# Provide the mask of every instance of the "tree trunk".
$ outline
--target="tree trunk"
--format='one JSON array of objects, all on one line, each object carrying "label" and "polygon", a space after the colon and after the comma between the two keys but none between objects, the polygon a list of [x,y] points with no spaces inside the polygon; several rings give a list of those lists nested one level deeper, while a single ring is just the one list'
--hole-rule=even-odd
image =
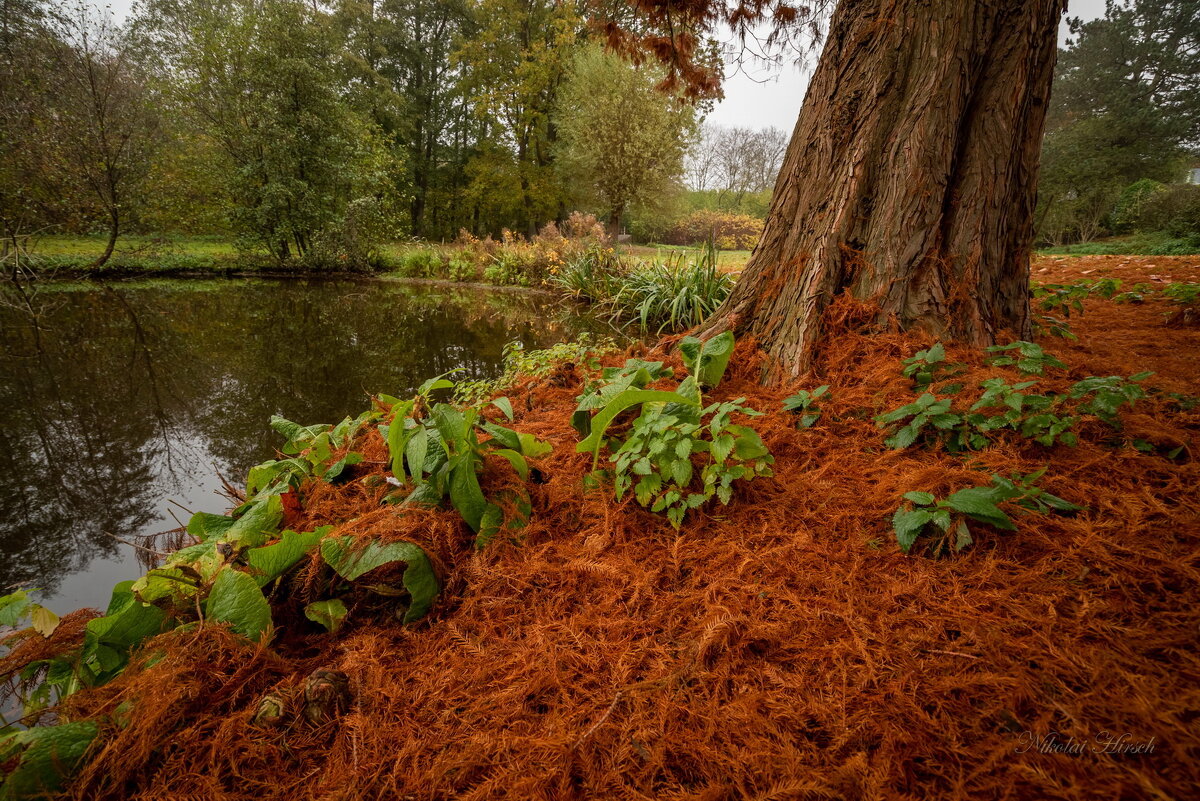
[{"label": "tree trunk", "polygon": [[702,336],[726,329],[753,336],[769,356],[767,381],[796,377],[807,371],[821,335],[822,312],[841,293],[879,305],[875,327],[927,331],[935,336],[986,345],[1003,338],[1027,338],[1030,332],[1029,269],[1040,145],[1056,55],[1056,33],[1066,0],[842,0],[833,15],[827,40],[782,166],[761,240],[731,296],[704,326]]},{"label": "tree trunk", "polygon": [[113,254],[119,234],[120,222],[119,211],[114,197],[113,203],[110,207],[110,216],[109,235],[104,252],[92,263],[91,268],[97,270],[103,267]]}]

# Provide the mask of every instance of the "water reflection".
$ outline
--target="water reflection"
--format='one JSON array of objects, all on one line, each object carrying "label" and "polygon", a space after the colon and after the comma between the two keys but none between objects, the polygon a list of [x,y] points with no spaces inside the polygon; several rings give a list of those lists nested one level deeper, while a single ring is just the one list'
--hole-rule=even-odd
[{"label": "water reflection", "polygon": [[175,526],[174,516],[187,517],[173,502],[192,510],[223,511],[216,472],[240,480],[250,465],[271,457],[279,441],[265,424],[273,412],[301,422],[333,422],[364,409],[368,393],[408,393],[428,376],[462,366],[473,379],[497,374],[504,343],[515,339],[538,348],[605,327],[542,295],[390,282],[236,280],[142,282],[104,286],[63,284],[44,287],[27,306],[15,303],[0,306],[0,585],[30,584],[52,593],[49,605],[60,612],[82,605],[104,605],[112,583],[139,574],[131,549],[115,541]]}]

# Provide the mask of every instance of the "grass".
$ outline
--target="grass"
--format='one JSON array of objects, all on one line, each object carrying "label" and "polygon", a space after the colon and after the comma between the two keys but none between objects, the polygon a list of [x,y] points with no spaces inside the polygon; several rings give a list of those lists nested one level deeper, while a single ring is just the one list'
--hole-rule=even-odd
[{"label": "grass", "polygon": [[1176,255],[1200,255],[1200,238],[1181,238],[1173,237],[1164,232],[1155,232],[1108,238],[1085,243],[1044,248],[1037,251],[1040,255],[1062,255],[1085,256],[1112,255],[1144,255],[1153,256]]},{"label": "grass", "polygon": [[[624,252],[632,257],[647,261],[663,261],[684,256],[692,256],[702,253],[705,249],[704,245],[684,246],[657,244],[646,245],[630,245],[624,246]],[[723,272],[740,272],[745,266],[751,254],[750,250],[728,250],[717,252],[717,268]]]},{"label": "grass", "polygon": [[[140,235],[119,237],[113,257],[144,256],[148,254],[169,253],[211,258],[235,257],[240,254],[231,240],[217,236],[174,236],[156,237]],[[53,235],[39,238],[32,249],[35,256],[86,258],[97,258],[103,251],[108,238],[104,235],[86,236]]]}]

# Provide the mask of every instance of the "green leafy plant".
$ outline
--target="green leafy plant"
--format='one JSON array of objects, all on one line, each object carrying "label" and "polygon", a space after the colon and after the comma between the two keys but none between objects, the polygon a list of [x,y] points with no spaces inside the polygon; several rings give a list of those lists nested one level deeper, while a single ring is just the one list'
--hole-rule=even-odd
[{"label": "green leafy plant", "polygon": [[578,404],[571,421],[572,425],[581,436],[589,437],[592,427],[592,413],[608,406],[613,399],[630,389],[644,389],[648,384],[663,378],[671,378],[674,373],[672,368],[663,366],[662,362],[647,362],[636,358],[626,359],[625,366],[618,368],[602,368],[599,381],[591,382],[582,394],[577,398]]},{"label": "green leafy plant", "polygon": [[752,427],[733,423],[733,415],[756,416],[760,413],[743,405],[745,398],[703,406],[701,387],[714,387],[721,381],[734,348],[733,334],[725,333],[704,342],[689,337],[680,343],[681,356],[690,373],[674,391],[644,389],[650,381],[672,376],[661,364],[630,360],[625,367],[606,373],[607,382],[583,395],[575,423],[585,437],[577,446],[577,452],[592,454],[595,472],[608,428],[626,411],[639,406],[641,410],[624,439],[613,438],[608,444],[612,453],[613,479],[618,500],[631,490],[638,503],[656,512],[665,512],[673,526],[679,528],[688,510],[698,508],[715,495],[724,505],[730,503],[734,481],[771,475],[772,456]]},{"label": "green leafy plant", "polygon": [[919,537],[931,527],[936,532],[929,549],[936,557],[949,548],[959,552],[973,544],[973,536],[967,520],[982,523],[1003,531],[1013,531],[1017,526],[1001,506],[1010,503],[1022,509],[1042,513],[1053,512],[1072,513],[1083,508],[1036,487],[1035,483],[1045,472],[1045,468],[1025,476],[1015,474],[1009,479],[993,473],[991,486],[965,488],[955,492],[941,500],[929,492],[906,492],[903,497],[908,503],[897,508],[892,520],[895,535],[902,552],[909,553]]},{"label": "green leafy plant", "polygon": [[1068,323],[1050,315],[1036,315],[1032,316],[1032,325],[1035,333],[1040,333],[1059,338],[1075,341],[1079,338],[1072,332]]},{"label": "green leafy plant", "polygon": [[1055,357],[1045,352],[1041,346],[1035,343],[1026,341],[1019,341],[1006,345],[999,345],[986,348],[987,353],[994,354],[986,359],[987,363],[993,366],[1015,366],[1020,372],[1028,374],[1042,374],[1047,366],[1066,370],[1066,365]]},{"label": "green leafy plant", "polygon": [[1200,302],[1200,283],[1190,282],[1184,283],[1172,283],[1163,289],[1164,296],[1179,304],[1195,304]]},{"label": "green leafy plant", "polygon": [[599,369],[598,357],[615,349],[617,344],[608,338],[594,340],[585,332],[576,341],[560,343],[546,349],[527,351],[520,341],[507,342],[503,348],[503,371],[497,378],[489,380],[459,380],[455,382],[452,395],[454,404],[460,406],[476,406],[508,389],[521,377],[539,378],[565,365],[575,365],[594,370]]},{"label": "green leafy plant", "polygon": [[1097,377],[1088,377],[1074,384],[1068,392],[1068,396],[1073,399],[1088,399],[1079,405],[1079,410],[1084,413],[1091,413],[1115,427],[1119,426],[1118,412],[1122,406],[1132,406],[1137,401],[1146,398],[1146,391],[1139,383],[1152,376],[1153,372],[1145,371],[1131,376],[1127,379],[1119,376]]},{"label": "green leafy plant", "polygon": [[7,771],[0,786],[0,800],[11,801],[46,798],[62,789],[63,783],[80,765],[99,731],[97,724],[91,721],[75,721],[46,726],[0,732],[0,765],[6,765]]},{"label": "green leafy plant", "polygon": [[[507,491],[503,497],[486,498],[477,479],[487,456],[497,456],[507,461],[522,481],[528,480],[530,472],[528,459],[541,457],[550,451],[549,444],[486,419],[478,407],[460,409],[445,403],[430,404],[430,394],[436,390],[453,388],[454,382],[440,376],[424,383],[412,399],[380,398],[391,405],[392,419],[383,431],[389,450],[393,477],[400,489],[388,499],[402,504],[437,505],[447,499],[476,534],[476,546],[482,548],[502,530],[515,534],[527,523],[530,510],[528,495],[523,489]],[[513,415],[512,403],[505,397],[490,402],[510,420]]]},{"label": "green leafy plant", "polygon": [[800,390],[783,401],[783,409],[797,415],[798,419],[797,424],[799,428],[808,428],[815,424],[821,415],[820,400],[828,395],[830,389],[829,385],[824,385],[811,391]]},{"label": "green leafy plant", "polygon": [[1111,299],[1121,287],[1122,283],[1119,279],[1107,278],[1099,280],[1090,286],[1088,291],[1090,295],[1095,295],[1107,299]]},{"label": "green leafy plant", "polygon": [[[1078,419],[1073,416],[1059,416],[1062,397],[1027,393],[1022,392],[1037,384],[1034,380],[1011,385],[1002,379],[991,379],[980,383],[984,391],[964,420],[973,432],[969,435],[971,447],[977,448],[986,446],[987,440],[979,441],[974,437],[1007,428],[1046,446],[1051,446],[1058,442],[1071,446],[1077,445],[1077,437],[1070,430]],[[984,414],[982,410],[999,409],[998,413]]]},{"label": "green leafy plant", "polygon": [[913,356],[903,361],[903,375],[912,379],[917,390],[923,390],[929,387],[933,383],[956,376],[965,370],[966,366],[960,363],[947,362],[944,345],[940,341],[929,348],[918,352]]},{"label": "green leafy plant", "polygon": [[889,448],[902,449],[914,444],[926,431],[938,432],[944,438],[948,436],[964,422],[963,417],[951,410],[951,401],[947,399],[939,399],[931,393],[925,392],[914,402],[877,417],[875,422],[882,428],[902,423],[884,442]]},{"label": "green leafy plant", "polygon": [[1043,311],[1060,313],[1065,317],[1069,318],[1073,310],[1081,315],[1084,309],[1081,301],[1089,296],[1092,287],[1084,283],[1078,283],[1069,285],[1055,284],[1043,284],[1034,286],[1032,293],[1038,307]]},{"label": "green leafy plant", "polygon": [[660,332],[685,329],[701,324],[725,299],[733,287],[733,278],[718,269],[715,249],[708,245],[696,260],[684,263],[681,255],[662,263],[657,262],[631,271],[621,281],[620,287],[607,303],[613,318],[635,320],[644,331]]},{"label": "green leafy plant", "polygon": [[[744,397],[731,402],[711,405],[700,412],[701,419],[708,418],[707,424],[694,423],[656,408],[646,409],[634,422],[631,432],[612,457],[615,468],[615,487],[618,500],[631,488],[638,502],[656,512],[665,512],[674,527],[678,528],[688,510],[700,506],[715,494],[724,505],[731,501],[733,481],[771,474],[769,452],[752,428],[731,424],[731,416],[736,413],[751,416],[762,414],[742,405]],[[702,488],[690,491],[694,476],[693,453],[705,456],[701,470]]]}]

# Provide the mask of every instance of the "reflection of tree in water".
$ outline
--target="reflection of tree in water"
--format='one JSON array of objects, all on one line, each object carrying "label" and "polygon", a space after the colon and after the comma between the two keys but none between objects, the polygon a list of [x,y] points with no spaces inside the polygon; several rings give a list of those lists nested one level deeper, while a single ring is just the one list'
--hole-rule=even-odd
[{"label": "reflection of tree in water", "polygon": [[433,286],[338,281],[153,282],[42,293],[41,332],[13,308],[0,309],[4,350],[0,367],[0,583],[31,582],[52,591],[62,575],[79,570],[92,556],[114,552],[110,533],[126,538],[166,527],[154,510],[166,498],[182,498],[216,467],[238,481],[249,466],[271,456],[280,439],[266,425],[273,412],[305,423],[332,422],[365,409],[368,393],[406,394],[431,375],[462,366],[469,378],[491,377],[499,371],[503,344],[516,338],[530,347],[543,347],[598,327],[544,296]]},{"label": "reflection of tree in water", "polygon": [[40,313],[41,325],[12,314],[5,314],[0,390],[0,538],[5,555],[0,572],[0,586],[27,581],[52,592],[60,576],[84,565],[93,555],[112,553],[116,545],[108,534],[141,529],[153,516],[154,464],[164,456],[169,441],[154,414],[155,377],[138,351],[145,348],[145,336],[133,336],[129,313],[105,293],[60,293],[45,299],[56,307]]}]

